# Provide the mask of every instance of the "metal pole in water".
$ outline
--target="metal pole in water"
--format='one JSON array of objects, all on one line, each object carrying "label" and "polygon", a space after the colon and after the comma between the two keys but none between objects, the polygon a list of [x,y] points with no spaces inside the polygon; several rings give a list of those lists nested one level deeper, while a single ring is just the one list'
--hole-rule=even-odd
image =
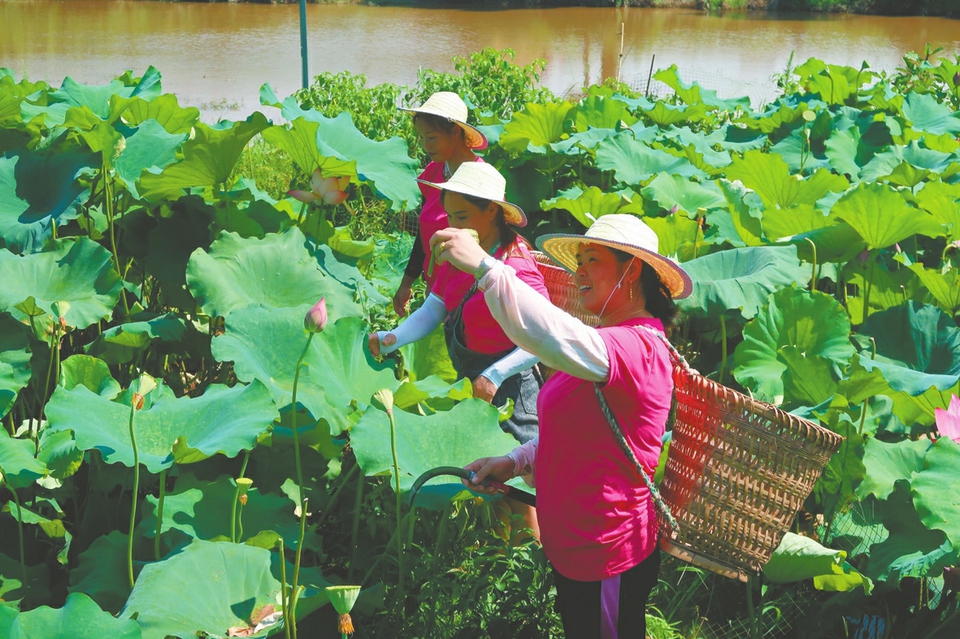
[{"label": "metal pole in water", "polygon": [[303,89],[308,89],[309,83],[307,45],[306,16],[306,0],[299,0],[300,33],[302,68],[302,85]]}]

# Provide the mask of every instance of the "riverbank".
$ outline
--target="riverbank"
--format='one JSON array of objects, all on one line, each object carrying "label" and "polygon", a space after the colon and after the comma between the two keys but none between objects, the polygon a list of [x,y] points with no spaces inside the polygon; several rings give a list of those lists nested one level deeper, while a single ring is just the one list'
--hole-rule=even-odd
[{"label": "riverbank", "polygon": [[[808,12],[813,13],[844,13],[889,16],[935,16],[960,18],[960,3],[956,0],[491,0],[486,2],[478,0],[306,0],[311,4],[360,4],[394,6],[434,6],[447,8],[466,7],[512,8],[517,7],[625,6],[649,8],[683,8],[713,11],[760,11],[776,13]],[[226,0],[230,2],[246,2],[260,4],[296,4],[299,0]],[[192,2],[202,2],[205,0],[182,0]]]}]

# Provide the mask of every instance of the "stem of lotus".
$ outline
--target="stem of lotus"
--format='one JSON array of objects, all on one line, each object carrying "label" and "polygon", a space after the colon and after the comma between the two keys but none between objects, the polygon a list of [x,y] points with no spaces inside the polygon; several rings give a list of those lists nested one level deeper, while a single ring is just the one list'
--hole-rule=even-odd
[{"label": "stem of lotus", "polygon": [[[299,445],[297,418],[297,394],[300,372],[304,360],[308,352],[312,339],[316,333],[310,332],[306,343],[296,365],[292,391],[291,408],[291,425],[294,448],[295,465],[299,495],[301,525],[296,552],[294,573],[291,588],[293,598],[296,599],[299,574],[302,555],[303,540],[305,535],[305,520],[307,513]],[[295,604],[290,611],[290,615],[293,637],[297,637]]]},{"label": "stem of lotus", "polygon": [[161,469],[159,480],[159,489],[157,513],[157,521],[154,540],[154,553],[156,562],[160,560],[160,539],[163,517],[163,511],[165,495],[166,473],[166,469]]},{"label": "stem of lotus", "polygon": [[391,429],[391,444],[395,481],[396,511],[397,527],[396,531],[397,547],[397,558],[399,579],[398,584],[400,596],[400,600],[403,601],[404,585],[402,559],[402,536],[401,531],[402,507],[402,503],[400,491],[400,484],[399,469],[396,440],[396,427],[393,410],[388,410],[387,413],[390,423]]},{"label": "stem of lotus", "polygon": [[[18,526],[19,545],[21,574],[21,578],[24,590],[28,585],[25,558],[25,552],[23,526],[23,518],[22,511],[18,496],[15,489],[7,482],[7,488],[11,493],[17,509],[17,514],[16,519]],[[0,477],[0,488],[5,482],[2,476]]]},{"label": "stem of lotus", "polygon": [[817,271],[818,267],[817,250],[816,244],[809,238],[805,238],[806,241],[810,243],[812,254],[812,273],[810,287],[811,292],[816,290],[816,282],[819,280]]},{"label": "stem of lotus", "polygon": [[868,317],[870,296],[872,288],[872,284],[876,262],[875,256],[871,256],[871,263],[869,276],[866,283],[864,299],[863,304],[862,323],[866,321]]},{"label": "stem of lotus", "polygon": [[48,361],[48,366],[45,378],[45,381],[41,395],[41,412],[39,417],[42,418],[45,407],[47,403],[48,395],[55,358],[55,351],[58,351],[60,326],[58,321],[54,320],[53,325],[53,329],[50,345],[50,351]]},{"label": "stem of lotus", "polygon": [[359,464],[355,464],[343,479],[328,503],[325,511],[320,516],[314,526],[314,527],[318,529],[326,519],[347,483],[352,479],[354,474],[359,470]]},{"label": "stem of lotus", "polygon": [[302,202],[301,205],[300,211],[297,218],[296,225],[299,227],[303,220],[304,214],[308,205],[307,202]]},{"label": "stem of lotus", "polygon": [[365,476],[361,473],[358,480],[355,498],[352,527],[351,532],[351,556],[347,580],[348,583],[352,583],[356,560],[357,542],[363,497]]},{"label": "stem of lotus", "polygon": [[291,632],[289,620],[289,605],[286,574],[286,563],[284,549],[284,543],[282,537],[278,538],[279,553],[279,557],[281,573],[281,605],[286,639],[291,639]]},{"label": "stem of lotus", "polygon": [[721,343],[721,359],[720,368],[718,374],[718,383],[722,385],[724,378],[725,370],[728,354],[728,344],[726,327],[725,322],[725,317],[722,312],[720,315]]},{"label": "stem of lotus", "polygon": [[[239,482],[235,482],[235,493],[231,508],[230,537],[232,542],[236,543],[238,541],[236,534],[237,510],[237,504],[239,500],[240,492]],[[238,479],[242,479],[245,475],[245,471],[249,460],[250,451],[244,451],[245,453]]]},{"label": "stem of lotus", "polygon": [[238,534],[236,542],[239,543],[242,541],[243,536],[243,532],[242,515],[244,506],[244,502],[240,502],[239,511],[237,518]]},{"label": "stem of lotus", "polygon": [[434,569],[435,565],[439,562],[439,558],[446,536],[447,525],[453,506],[453,502],[449,500],[444,509],[438,525],[437,536],[433,554],[431,561],[431,569]]},{"label": "stem of lotus", "polygon": [[746,586],[747,588],[747,598],[748,614],[750,621],[750,635],[751,639],[760,639],[759,626],[759,620],[757,617],[754,602],[754,576],[749,576]]},{"label": "stem of lotus", "polygon": [[303,498],[298,539],[291,595],[290,609],[291,621],[291,629],[293,639],[297,639],[298,633],[297,624],[297,613],[296,608],[300,594],[299,577],[301,562],[303,542],[305,535],[306,509],[308,500]]},{"label": "stem of lotus", "polygon": [[131,590],[134,586],[133,559],[133,548],[134,530],[137,507],[137,502],[139,487],[139,458],[136,438],[134,426],[134,416],[137,409],[131,404],[129,423],[129,432],[132,444],[134,457],[134,474],[132,496],[132,505],[129,523],[128,536],[127,557],[128,579]]}]

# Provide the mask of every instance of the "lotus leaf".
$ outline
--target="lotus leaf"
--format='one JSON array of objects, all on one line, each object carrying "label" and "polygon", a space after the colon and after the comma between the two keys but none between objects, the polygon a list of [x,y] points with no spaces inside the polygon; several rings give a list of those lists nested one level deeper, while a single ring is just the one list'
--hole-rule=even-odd
[{"label": "lotus leaf", "polygon": [[137,195],[136,184],[144,170],[156,167],[162,169],[176,161],[176,151],[188,137],[187,133],[168,133],[159,121],[152,119],[143,122],[135,129],[125,136],[125,144],[123,150],[114,162],[117,176],[131,193]]},{"label": "lotus leaf", "polygon": [[698,220],[692,219],[685,214],[677,213],[664,217],[649,217],[644,220],[657,235],[659,240],[658,252],[666,256],[683,261],[697,257],[698,247],[703,244],[703,232]]},{"label": "lotus leaf", "polygon": [[193,137],[182,145],[180,149],[184,157],[182,161],[167,166],[161,171],[148,170],[140,177],[139,186],[140,194],[149,201],[156,202],[164,198],[175,199],[184,194],[185,190],[194,187],[221,187],[227,183],[239,157],[249,141],[270,124],[260,112],[254,112],[247,120],[240,122],[222,121],[215,125],[207,125],[201,122],[196,123],[193,129]]},{"label": "lotus leaf", "polygon": [[686,262],[684,266],[694,283],[692,295],[679,303],[684,312],[695,316],[714,317],[730,309],[738,309],[745,320],[755,316],[770,294],[779,289],[792,284],[804,285],[810,279],[810,267],[799,263],[796,247],[790,246],[765,246],[729,250],[718,252]]},{"label": "lotus leaf", "polygon": [[[703,132],[694,132],[688,127],[682,127],[670,130],[663,136],[665,140],[670,140],[677,144],[681,149],[686,149],[689,154],[690,147],[701,158],[704,164],[718,169],[728,166],[731,162],[730,149],[734,148],[743,151],[762,146],[765,136],[755,136],[755,142],[736,142],[728,137],[740,129],[731,129],[728,124],[707,135]],[[718,152],[713,146],[720,146],[724,149]]]},{"label": "lotus leaf", "polygon": [[40,433],[37,454],[37,459],[46,466],[51,477],[62,480],[73,475],[80,467],[83,461],[83,452],[77,448],[72,433],[65,431],[54,433],[44,428]]},{"label": "lotus leaf", "polygon": [[71,390],[78,385],[82,385],[92,392],[108,399],[114,399],[122,390],[120,384],[112,377],[109,367],[104,361],[94,357],[85,355],[74,355],[63,361],[61,367],[60,385],[67,390]]},{"label": "lotus leaf", "polygon": [[[225,637],[230,628],[248,628],[251,620],[266,606],[279,606],[280,582],[271,575],[271,553],[267,550],[246,545],[196,540],[182,551],[159,562],[144,567],[121,614],[122,619],[135,618],[142,630],[144,639],[163,639],[168,636],[190,639],[202,632],[213,637]],[[249,636],[265,636],[277,628],[270,628]]]},{"label": "lotus leaf", "polygon": [[680,78],[676,63],[666,69],[658,70],[654,75],[654,79],[661,81],[674,90],[679,98],[685,103],[691,105],[702,103],[715,109],[733,111],[739,108],[750,109],[750,99],[746,97],[727,99],[718,98],[716,91],[705,89],[695,82],[686,85]]},{"label": "lotus leaf", "polygon": [[65,566],[68,562],[68,556],[72,540],[72,534],[66,529],[63,518],[65,515],[53,499],[39,499],[35,501],[36,507],[52,506],[56,511],[57,518],[49,518],[40,513],[18,505],[13,502],[8,502],[3,510],[9,511],[14,518],[27,525],[35,525],[42,530],[46,537],[50,540],[62,541],[63,545],[57,555],[57,560]]},{"label": "lotus leaf", "polygon": [[500,147],[511,154],[520,154],[528,151],[534,153],[544,153],[548,145],[561,139],[565,132],[565,123],[574,107],[567,101],[543,104],[528,103],[522,112],[514,113],[510,122],[506,124],[499,140]]},{"label": "lotus leaf", "polygon": [[786,209],[798,204],[814,205],[829,192],[837,192],[845,190],[848,186],[847,180],[841,176],[834,175],[824,169],[820,169],[806,179],[791,175],[787,163],[777,154],[752,150],[745,153],[743,159],[734,156],[731,164],[726,171],[726,177],[731,180],[739,180],[747,187],[756,191],[767,209],[781,208]]},{"label": "lotus leaf", "polygon": [[923,460],[923,469],[911,479],[914,502],[922,523],[930,530],[943,530],[954,547],[960,550],[960,501],[955,490],[955,485],[957,469],[960,465],[960,445],[946,437],[941,437],[931,446]]},{"label": "lotus leaf", "polygon": [[940,375],[960,376],[960,331],[953,320],[935,307],[914,302],[910,302],[872,315],[859,329],[858,340],[862,348],[869,348],[868,338],[875,338],[877,356],[876,361],[902,366],[917,371]]},{"label": "lotus leaf", "polygon": [[[0,553],[0,601],[4,602],[0,606],[0,637],[7,639],[9,630],[4,625],[3,612],[11,613],[14,617],[17,613],[16,608],[12,607],[18,604],[20,608],[25,609],[31,608],[35,604],[48,600],[50,595],[49,586],[49,568],[45,562],[35,566],[25,566],[27,584],[23,584],[24,570],[19,561]],[[6,619],[8,624],[12,620],[12,616]]]},{"label": "lotus leaf", "polygon": [[0,436],[0,478],[13,489],[23,488],[31,485],[38,479],[47,475],[49,471],[44,464],[35,457],[36,448],[34,442],[28,439],[17,439],[10,437],[4,429]]},{"label": "lotus leaf", "polygon": [[168,305],[190,310],[196,306],[196,302],[187,290],[185,273],[191,255],[197,249],[209,247],[213,237],[209,228],[215,214],[215,209],[203,201],[200,196],[192,195],[181,198],[170,205],[171,214],[158,220],[147,236],[148,251],[144,261],[148,273],[154,276],[160,285],[164,302]]},{"label": "lotus leaf", "polygon": [[305,247],[306,239],[298,228],[292,228],[281,234],[271,234],[262,238],[242,238],[237,234],[224,231],[208,250],[195,250],[187,266],[186,277],[189,288],[205,313],[212,316],[226,316],[232,311],[255,305],[271,308],[291,308],[314,304],[321,297],[325,297],[331,317],[359,316],[363,313],[353,299],[353,291],[325,273]]},{"label": "lotus leaf", "polygon": [[872,589],[871,582],[845,562],[847,555],[845,551],[828,548],[811,538],[787,532],[768,562],[762,567],[763,575],[773,583],[790,583],[813,578],[815,587],[822,590],[843,592],[862,586],[867,595]]},{"label": "lotus leaf", "polygon": [[186,327],[185,321],[170,313],[147,319],[134,315],[134,321],[109,328],[86,347],[87,352],[99,357],[110,364],[126,363],[132,360],[149,346],[153,340],[168,342],[176,342],[182,340]]},{"label": "lotus leaf", "polygon": [[913,235],[924,235],[930,237],[941,237],[944,233],[943,226],[937,219],[923,211],[910,206],[901,193],[888,186],[874,183],[862,183],[846,193],[833,206],[832,213],[852,226],[867,243],[869,248],[876,249],[888,247]]},{"label": "lotus leaf", "polygon": [[929,212],[945,226],[948,238],[953,239],[960,238],[960,184],[950,184],[940,181],[926,183],[916,196],[917,206]]},{"label": "lotus leaf", "polygon": [[30,365],[31,353],[29,343],[29,335],[27,327],[13,318],[7,313],[0,313],[0,418],[4,417],[12,409],[20,390],[26,386],[30,379]]},{"label": "lotus leaf", "polygon": [[53,235],[53,228],[77,217],[80,213],[80,204],[89,195],[77,178],[85,168],[94,164],[94,156],[78,148],[69,149],[56,152],[49,148],[35,151],[18,150],[0,157],[0,246],[14,253],[32,253],[42,251],[45,241]]},{"label": "lotus leaf", "polygon": [[881,261],[871,271],[868,264],[861,264],[859,260],[852,260],[843,270],[844,281],[858,288],[860,295],[854,295],[849,292],[846,299],[848,312],[852,318],[864,318],[864,295],[869,283],[870,297],[869,315],[904,304],[904,298],[918,303],[927,298],[928,292],[917,275],[907,268],[888,270]]},{"label": "lotus leaf", "polygon": [[648,180],[656,174],[661,172],[686,177],[707,177],[705,173],[696,168],[685,158],[678,158],[660,149],[654,149],[642,142],[635,139],[631,130],[621,132],[615,137],[607,138],[598,145],[596,153],[597,169],[614,172],[617,181],[630,185],[638,185]]},{"label": "lotus leaf", "polygon": [[[74,593],[68,596],[63,608],[55,609],[45,606],[13,616],[3,636],[12,639],[32,639],[42,637],[46,639],[101,639],[106,636],[115,639],[142,639],[141,628],[136,621],[115,619],[111,614],[102,610],[86,594]],[[0,630],[3,630],[4,621],[0,618]]]},{"label": "lotus leaf", "polygon": [[567,113],[567,117],[573,121],[575,130],[579,132],[585,132],[591,129],[615,129],[622,124],[628,126],[637,122],[637,118],[630,113],[625,103],[613,97],[608,97],[594,94],[586,97]]},{"label": "lotus leaf", "polygon": [[691,214],[696,214],[701,209],[706,210],[725,206],[727,202],[718,188],[711,183],[706,187],[679,176],[660,173],[648,185],[641,190],[643,197],[657,203],[665,210],[672,210],[674,206]]},{"label": "lotus leaf", "polygon": [[109,101],[112,95],[127,97],[134,95],[136,87],[126,84],[119,78],[101,86],[92,86],[82,84],[66,76],[60,89],[46,92],[41,101],[33,102],[29,99],[21,105],[21,114],[25,122],[38,117],[49,128],[64,124],[68,110],[79,107],[87,107],[98,119],[107,120],[110,115]]},{"label": "lotus leaf", "polygon": [[[147,406],[136,413],[135,425],[140,462],[153,474],[178,463],[189,463],[220,453],[232,458],[241,451],[253,448],[258,437],[269,429],[276,416],[276,410],[266,387],[255,381],[252,385],[229,388],[221,385],[211,385],[202,396],[176,398],[162,382],[153,392],[146,394]],[[94,393],[81,384],[71,389],[57,388],[47,406],[48,428],[53,432],[69,429],[73,431],[80,450],[98,449],[106,462],[133,466],[133,450],[129,434],[130,404],[123,401],[125,394],[113,401]]]},{"label": "lotus leaf", "polygon": [[856,494],[861,500],[872,494],[881,499],[887,499],[894,490],[897,481],[909,479],[923,469],[924,459],[933,444],[928,440],[905,440],[895,443],[888,443],[875,439],[868,439],[864,451],[863,462],[867,470],[866,478],[857,488]]},{"label": "lotus leaf", "polygon": [[[400,411],[395,411],[397,448],[397,455],[401,472],[400,483],[403,490],[409,489],[415,479],[427,470],[440,466],[463,466],[477,458],[504,454],[516,446],[516,441],[499,428],[496,408],[475,398],[460,403],[449,412],[423,417]],[[368,410],[351,432],[351,444],[364,474],[368,476],[392,473],[393,463],[389,419],[382,410]],[[425,440],[430,442],[430,447],[424,447]]]},{"label": "lotus leaf", "polygon": [[819,94],[825,101],[832,105],[841,105],[846,103],[852,98],[856,98],[859,88],[867,84],[875,78],[876,74],[862,69],[858,70],[852,67],[827,64],[811,57],[807,62],[796,68],[795,72],[799,77],[801,84],[807,88],[810,92]]},{"label": "lotus leaf", "polygon": [[426,403],[430,400],[439,399],[449,399],[455,401],[460,401],[473,397],[472,386],[469,379],[464,378],[453,384],[447,382],[436,375],[431,375],[419,381],[404,381],[395,393],[394,402],[396,407],[403,410],[410,409],[419,404]]},{"label": "lotus leaf", "polygon": [[952,134],[960,134],[960,119],[957,112],[952,112],[946,104],[939,103],[934,95],[909,92],[904,100],[902,109],[904,116],[910,120],[914,129],[918,131],[924,131],[939,134],[947,133]]},{"label": "lotus leaf", "polygon": [[780,348],[778,352],[779,359],[786,365],[783,380],[784,396],[788,403],[794,404],[816,405],[832,397],[837,389],[837,381],[834,376],[835,364],[823,356],[804,354],[798,347],[788,345]]},{"label": "lotus leaf", "polygon": [[641,109],[645,116],[656,125],[662,128],[668,128],[683,123],[693,123],[702,121],[706,117],[707,107],[702,103],[681,107],[670,105],[660,99],[650,109]]},{"label": "lotus leaf", "polygon": [[111,96],[110,100],[111,112],[110,120],[114,121],[121,116],[128,126],[139,126],[150,120],[156,120],[169,134],[189,134],[200,115],[199,109],[192,107],[180,107],[176,96],[172,94],[165,94],[150,100],[145,100],[140,97],[124,98],[118,95]]},{"label": "lotus leaf", "polygon": [[[549,148],[556,153],[573,156],[581,155],[585,151],[591,152],[595,150],[599,143],[606,139],[617,135],[619,131],[615,128],[590,128],[590,129],[572,134],[568,137],[559,141],[550,144]],[[651,135],[651,141],[657,136]],[[494,144],[491,139],[490,144]]]},{"label": "lotus leaf", "polygon": [[603,215],[617,212],[621,206],[622,200],[619,195],[604,192],[596,186],[590,187],[585,191],[576,186],[566,191],[561,191],[556,198],[542,202],[540,207],[544,210],[563,209],[569,212],[587,229],[596,219]]},{"label": "lotus leaf", "polygon": [[747,323],[743,331],[744,339],[736,348],[734,354],[735,367],[734,375],[740,383],[756,392],[763,400],[779,403],[784,399],[784,374],[789,367],[780,354],[782,347],[794,346],[802,357],[821,355],[838,369],[845,366],[853,353],[853,347],[849,344],[850,324],[845,311],[833,298],[821,293],[790,287],[773,293],[756,318]]},{"label": "lotus leaf", "polygon": [[832,408],[824,415],[811,415],[815,420],[818,416],[821,423],[844,438],[839,450],[833,455],[825,467],[813,490],[813,497],[822,510],[826,519],[831,522],[839,513],[844,512],[849,504],[854,501],[856,488],[862,483],[867,471],[862,460],[864,456],[864,439],[859,430],[859,420],[855,423],[842,396],[834,395],[832,403],[841,405],[841,409]]},{"label": "lotus leaf", "polygon": [[937,302],[937,306],[951,315],[955,315],[960,306],[960,274],[956,268],[944,264],[944,270],[940,272],[932,269],[925,269],[922,263],[914,263],[905,255],[901,254],[898,258],[902,260],[906,266],[918,276],[920,280]]},{"label": "lotus leaf", "polygon": [[[763,243],[759,197],[740,183],[731,182],[725,179],[721,179],[717,181],[727,203],[727,210],[730,215],[731,222],[741,242],[749,246],[756,246]],[[732,238],[727,239],[737,247],[739,243]],[[751,205],[750,199],[756,199],[756,206]],[[708,214],[708,222],[711,218]]]},{"label": "lotus leaf", "polygon": [[431,375],[436,375],[446,382],[451,384],[459,378],[448,355],[443,328],[439,327],[423,339],[400,348],[404,359],[405,372],[412,381],[424,379]]},{"label": "lotus leaf", "polygon": [[6,251],[0,251],[0,270],[5,276],[4,286],[0,291],[0,312],[7,311],[19,318],[25,316],[15,306],[29,297],[33,296],[37,307],[56,317],[54,304],[68,302],[69,308],[64,317],[68,325],[82,329],[110,315],[118,300],[121,287],[120,280],[112,265],[110,253],[96,242],[83,238],[54,241],[46,252],[20,257]]},{"label": "lotus leaf", "polygon": [[[80,553],[77,566],[69,572],[70,582],[68,593],[83,593],[91,598],[103,609],[115,615],[123,608],[131,592],[127,575],[127,535],[115,530],[94,540],[86,550]],[[135,560],[134,567],[135,575],[139,573],[145,563]]]},{"label": "lotus leaf", "polygon": [[920,147],[917,141],[913,140],[907,146],[893,146],[874,155],[861,171],[861,179],[865,181],[887,181],[898,185],[912,187],[924,180],[931,173],[943,173],[958,159],[950,154]]}]

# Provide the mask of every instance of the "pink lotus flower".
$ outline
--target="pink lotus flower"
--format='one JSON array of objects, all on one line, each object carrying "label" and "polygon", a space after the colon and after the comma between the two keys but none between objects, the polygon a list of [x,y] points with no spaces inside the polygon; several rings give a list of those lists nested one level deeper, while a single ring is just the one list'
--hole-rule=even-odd
[{"label": "pink lotus flower", "polygon": [[290,190],[288,194],[298,200],[307,203],[322,201],[323,204],[336,205],[346,200],[347,194],[344,190],[350,182],[349,176],[333,177],[324,178],[319,168],[313,172],[311,179],[311,191]]},{"label": "pink lotus flower", "polygon": [[328,317],[325,298],[321,297],[319,301],[306,313],[304,320],[304,328],[309,331],[315,333],[322,332],[326,326]]},{"label": "pink lotus flower", "polygon": [[950,405],[948,409],[944,410],[940,408],[935,408],[935,417],[937,428],[942,436],[948,437],[956,442],[960,443],[960,399],[955,395],[951,397]]}]

